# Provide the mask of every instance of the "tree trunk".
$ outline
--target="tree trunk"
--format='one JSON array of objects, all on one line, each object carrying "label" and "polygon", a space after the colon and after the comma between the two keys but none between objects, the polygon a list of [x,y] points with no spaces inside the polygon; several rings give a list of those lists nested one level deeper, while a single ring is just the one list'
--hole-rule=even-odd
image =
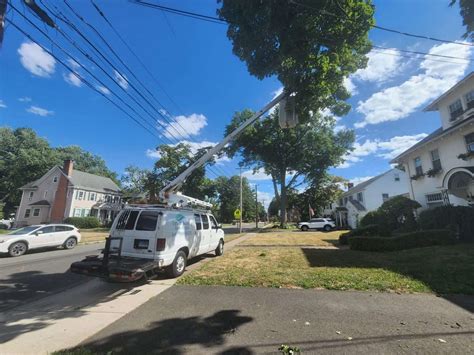
[{"label": "tree trunk", "polygon": [[286,177],[286,169],[285,169],[281,172],[280,177],[281,190],[280,195],[280,227],[284,227],[287,221],[286,206],[287,202],[287,198]]},{"label": "tree trunk", "polygon": [[276,200],[277,199],[279,199],[279,193],[277,184],[277,180],[273,174],[272,175],[272,179],[274,190]]}]

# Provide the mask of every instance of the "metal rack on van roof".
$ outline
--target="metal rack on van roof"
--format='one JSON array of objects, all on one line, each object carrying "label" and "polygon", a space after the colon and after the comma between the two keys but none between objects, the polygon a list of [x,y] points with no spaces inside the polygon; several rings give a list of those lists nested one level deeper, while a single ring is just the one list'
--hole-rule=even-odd
[{"label": "metal rack on van roof", "polygon": [[199,208],[193,207],[183,206],[185,207],[170,206],[166,204],[129,204],[125,206],[125,209],[137,208],[144,209],[155,209],[160,208],[158,209],[173,210],[179,210],[192,211],[208,213],[210,212],[210,209]]}]

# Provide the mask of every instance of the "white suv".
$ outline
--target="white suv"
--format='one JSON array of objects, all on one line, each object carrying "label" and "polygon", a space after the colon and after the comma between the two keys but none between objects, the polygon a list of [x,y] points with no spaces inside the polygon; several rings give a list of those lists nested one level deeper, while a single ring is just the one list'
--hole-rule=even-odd
[{"label": "white suv", "polygon": [[81,235],[78,229],[72,225],[62,224],[51,224],[49,225],[35,225],[22,228],[5,235],[0,235],[0,253],[8,253],[10,256],[15,257],[23,255],[30,249],[62,246],[66,249],[73,249],[81,239]]},{"label": "white suv", "polygon": [[298,223],[298,228],[302,230],[303,231],[307,231],[310,229],[321,229],[325,231],[329,231],[336,227],[334,221],[328,218],[313,218],[308,222],[302,222]]}]

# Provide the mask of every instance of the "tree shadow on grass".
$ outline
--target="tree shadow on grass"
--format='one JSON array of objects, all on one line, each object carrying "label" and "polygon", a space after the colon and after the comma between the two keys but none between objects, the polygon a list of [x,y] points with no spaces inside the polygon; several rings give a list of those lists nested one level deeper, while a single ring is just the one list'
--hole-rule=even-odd
[{"label": "tree shadow on grass", "polygon": [[465,244],[463,245],[429,247],[390,252],[366,252],[350,250],[338,250],[301,248],[311,267],[357,268],[377,268],[387,270],[421,281],[434,292],[455,304],[469,311],[474,312],[474,269],[474,244]]},{"label": "tree shadow on grass", "polygon": [[[83,343],[76,349],[66,350],[60,353],[66,354],[70,351],[78,351],[82,349],[100,354],[110,353],[117,354],[184,354],[187,346],[199,345],[208,349],[209,353],[213,353],[212,347],[225,345],[226,337],[233,334],[241,326],[252,321],[251,317],[240,315],[240,310],[231,309],[219,311],[208,317],[202,317],[170,318],[152,323],[146,330],[128,331],[111,335],[111,336]],[[243,347],[229,349],[222,354],[251,354],[250,349]]]}]

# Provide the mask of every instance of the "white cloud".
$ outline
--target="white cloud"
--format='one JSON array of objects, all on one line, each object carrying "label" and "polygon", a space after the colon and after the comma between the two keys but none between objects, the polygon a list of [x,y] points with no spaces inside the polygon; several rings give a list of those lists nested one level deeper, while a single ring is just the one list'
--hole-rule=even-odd
[{"label": "white cloud", "polygon": [[[275,91],[272,92],[272,100],[274,99],[283,92],[284,89],[285,88],[281,87]],[[278,105],[276,105],[269,110],[269,114],[273,114],[273,113]]]},{"label": "white cloud", "polygon": [[412,146],[427,136],[429,134],[423,133],[415,135],[409,136],[398,136],[394,137],[387,141],[378,142],[378,148],[382,151],[378,156],[388,159],[392,159],[399,155]]},{"label": "white cloud", "polygon": [[123,74],[119,73],[118,71],[114,70],[114,77],[116,81],[123,89],[127,89],[129,85],[127,77]]},{"label": "white cloud", "polygon": [[357,70],[352,77],[358,80],[370,82],[382,82],[386,81],[394,76],[399,72],[401,57],[399,56],[400,52],[396,49],[390,48],[389,55],[379,51],[370,51],[367,56],[369,60],[366,68]]},{"label": "white cloud", "polygon": [[103,93],[104,94],[108,95],[110,94],[110,90],[109,89],[105,87],[100,85],[96,85],[96,89]]},{"label": "white cloud", "polygon": [[145,153],[147,157],[151,158],[152,159],[160,159],[161,157],[161,153],[160,155],[159,151],[151,149],[147,149]]},{"label": "white cloud", "polygon": [[272,200],[275,194],[262,191],[258,191],[257,196],[257,200],[264,205],[265,209],[268,209],[269,205]]},{"label": "white cloud", "polygon": [[[192,154],[196,154],[199,149],[207,147],[212,147],[216,145],[216,142],[207,141],[195,142],[183,140],[175,144],[169,145],[173,147],[180,143],[185,144],[189,146]],[[156,150],[151,149],[147,149],[145,153],[147,157],[153,159],[157,159],[161,158],[160,153]],[[225,155],[221,156],[223,157],[219,157],[215,156],[215,164],[221,165],[225,162],[231,161],[232,160]]]},{"label": "white cloud", "polygon": [[[368,99],[358,103],[357,111],[365,116],[363,120],[355,124],[355,128],[362,128],[369,124],[377,124],[389,121],[395,121],[406,117],[424,104],[440,95],[454,85],[464,74],[469,64],[466,62],[456,62],[453,60],[443,62],[431,60],[426,56],[419,66],[423,73],[411,77],[400,85],[388,88],[374,94]],[[461,46],[454,44],[441,44],[431,48],[429,54],[438,54],[449,55],[468,59],[470,55],[470,48],[466,46]]]},{"label": "white cloud", "polygon": [[242,172],[242,176],[247,178],[249,180],[253,181],[272,180],[272,176],[265,173],[263,168],[259,168],[254,174],[254,170],[250,170]]},{"label": "white cloud", "polygon": [[53,74],[55,70],[55,66],[56,62],[54,58],[46,52],[38,45],[34,43],[28,42],[23,42],[18,50],[20,56],[20,60],[25,69],[29,71],[33,74],[42,77],[49,77]]},{"label": "white cloud", "polygon": [[180,115],[175,117],[171,123],[167,124],[164,134],[167,138],[180,137],[187,138],[191,136],[198,135],[202,129],[207,125],[207,118],[201,114],[194,114],[187,116]]},{"label": "white cloud", "polygon": [[33,105],[26,109],[26,111],[31,113],[37,115],[44,117],[49,116],[54,114],[54,111],[51,111],[37,106],[33,106]]},{"label": "white cloud", "polygon": [[357,142],[354,145],[354,150],[346,155],[344,158],[345,162],[336,167],[338,168],[348,168],[356,163],[361,162],[363,157],[375,154],[385,159],[392,159],[400,154],[427,136],[425,132],[420,134],[400,136],[396,136],[386,141],[377,140],[367,140],[361,144]]},{"label": "white cloud", "polygon": [[343,84],[347,91],[352,95],[357,95],[358,91],[357,88],[352,79],[352,77],[347,77],[343,79]]},{"label": "white cloud", "polygon": [[29,97],[22,97],[17,99],[19,100],[17,101],[24,102],[30,102],[33,100]]},{"label": "white cloud", "polygon": [[348,128],[344,125],[336,125],[334,128],[334,132],[337,133],[343,130],[345,130]]},{"label": "white cloud", "polygon": [[81,79],[72,72],[68,72],[70,73],[64,73],[63,76],[64,80],[69,84],[73,86],[78,87],[82,86],[82,82]]},{"label": "white cloud", "polygon": [[4,104],[3,100],[0,100],[0,108],[6,108],[7,107],[5,103]]}]

